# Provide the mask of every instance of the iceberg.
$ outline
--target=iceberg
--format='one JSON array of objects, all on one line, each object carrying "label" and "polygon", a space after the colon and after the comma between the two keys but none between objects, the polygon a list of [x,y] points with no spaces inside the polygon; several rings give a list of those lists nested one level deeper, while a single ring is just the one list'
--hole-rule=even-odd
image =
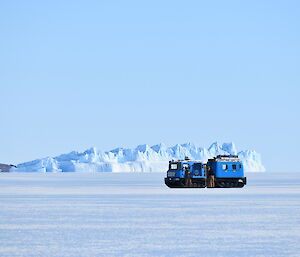
[{"label": "iceberg", "polygon": [[247,150],[238,152],[233,142],[220,144],[215,142],[208,148],[198,147],[192,143],[178,144],[174,146],[168,147],[163,143],[151,146],[146,144],[140,145],[133,149],[117,148],[110,151],[101,151],[94,147],[90,148],[83,152],[78,152],[74,151],[54,157],[48,157],[32,161],[19,164],[11,171],[20,172],[165,172],[168,167],[168,161],[174,159],[174,160],[183,159],[188,156],[190,159],[199,160],[205,162],[210,158],[219,155],[237,154],[243,163],[246,172],[264,172],[265,168],[262,163],[260,154],[252,150]]}]

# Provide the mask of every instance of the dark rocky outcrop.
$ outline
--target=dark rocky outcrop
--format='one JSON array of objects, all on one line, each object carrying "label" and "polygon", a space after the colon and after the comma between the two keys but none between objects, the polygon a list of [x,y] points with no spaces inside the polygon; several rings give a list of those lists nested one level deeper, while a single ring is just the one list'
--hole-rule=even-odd
[{"label": "dark rocky outcrop", "polygon": [[12,167],[17,167],[15,165],[11,165],[3,164],[0,163],[0,172],[9,172]]}]

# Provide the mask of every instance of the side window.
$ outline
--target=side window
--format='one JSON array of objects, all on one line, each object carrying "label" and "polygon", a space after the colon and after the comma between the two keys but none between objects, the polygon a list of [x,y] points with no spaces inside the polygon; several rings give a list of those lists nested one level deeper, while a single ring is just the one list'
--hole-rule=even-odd
[{"label": "side window", "polygon": [[200,163],[197,163],[193,164],[193,169],[196,170],[200,170],[201,168],[201,164]]},{"label": "side window", "polygon": [[190,169],[190,165],[185,163],[184,165],[183,163],[183,169]]},{"label": "side window", "polygon": [[194,165],[193,163],[193,167],[194,175],[197,176],[202,176],[201,164],[199,163],[195,163]]},{"label": "side window", "polygon": [[223,170],[227,171],[228,169],[228,165],[227,164],[223,164],[222,167]]},{"label": "side window", "polygon": [[232,168],[234,171],[237,169],[237,165],[235,164],[234,165],[233,163]]},{"label": "side window", "polygon": [[180,161],[178,164],[177,162],[177,167],[178,165],[177,169],[180,170],[182,169],[182,163]]}]

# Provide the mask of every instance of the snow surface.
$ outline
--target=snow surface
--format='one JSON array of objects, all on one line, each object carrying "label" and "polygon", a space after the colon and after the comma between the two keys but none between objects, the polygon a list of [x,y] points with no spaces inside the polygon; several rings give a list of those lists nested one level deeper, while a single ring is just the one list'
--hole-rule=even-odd
[{"label": "snow surface", "polygon": [[5,173],[0,173],[0,256],[35,256],[51,257],[70,256],[127,256],[131,257],[156,256],[269,256],[299,256],[300,248],[300,181],[299,174],[250,173],[248,177],[248,185],[241,189],[171,189],[163,185],[163,173]]},{"label": "snow surface", "polygon": [[162,143],[151,147],[148,145],[140,145],[133,149],[129,149],[119,148],[106,152],[99,151],[94,147],[83,152],[73,152],[55,157],[48,157],[20,164],[12,171],[23,172],[166,172],[168,165],[168,161],[172,159],[183,159],[187,156],[191,159],[205,161],[220,154],[238,154],[244,165],[245,171],[265,171],[260,155],[256,151],[248,150],[238,152],[233,143],[226,143],[220,144],[215,141],[208,149],[196,146],[190,143],[186,144],[178,144],[172,147],[168,147]]}]

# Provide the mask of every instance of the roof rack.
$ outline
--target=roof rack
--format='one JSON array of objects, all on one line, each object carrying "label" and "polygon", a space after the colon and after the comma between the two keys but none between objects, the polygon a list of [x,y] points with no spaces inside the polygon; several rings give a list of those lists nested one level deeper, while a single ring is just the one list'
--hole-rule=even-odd
[{"label": "roof rack", "polygon": [[218,155],[214,158],[238,158],[238,155],[233,155],[229,154],[231,155]]},{"label": "roof rack", "polygon": [[232,162],[240,162],[240,158],[239,160],[238,155],[218,155],[212,159],[209,159],[209,161],[222,162],[227,162],[225,161]]}]

